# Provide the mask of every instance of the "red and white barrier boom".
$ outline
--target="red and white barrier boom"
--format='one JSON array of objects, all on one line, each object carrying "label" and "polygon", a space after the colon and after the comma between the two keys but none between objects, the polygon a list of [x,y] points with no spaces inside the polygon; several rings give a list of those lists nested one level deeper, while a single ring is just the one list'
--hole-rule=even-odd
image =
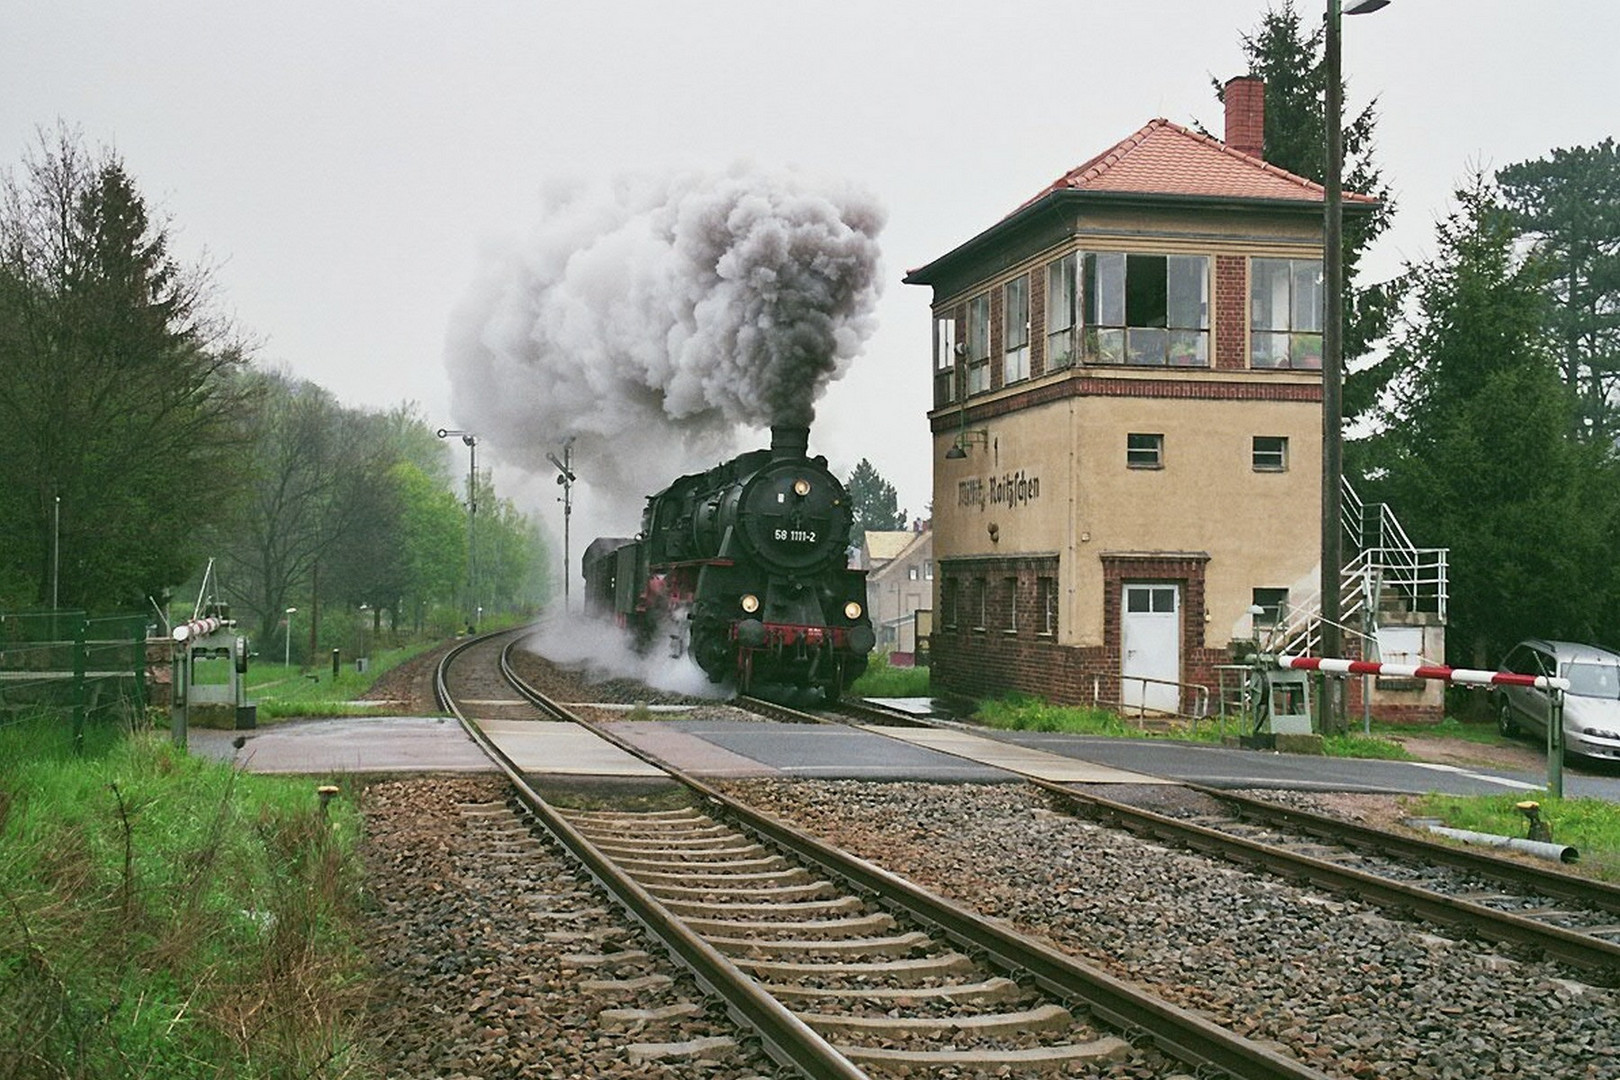
[{"label": "red and white barrier boom", "polygon": [[1562,677],[1455,668],[1439,665],[1408,665],[1279,654],[1275,662],[1282,669],[1314,671],[1327,675],[1366,675],[1389,678],[1414,678],[1435,680],[1472,687],[1487,686],[1520,686],[1549,691],[1550,717],[1547,725],[1548,779],[1549,794],[1562,798],[1563,733],[1562,729],[1563,693],[1570,689],[1570,680]]},{"label": "red and white barrier boom", "polygon": [[206,636],[213,633],[225,624],[224,620],[213,616],[194,620],[175,626],[172,632],[173,639],[177,642],[184,642],[193,638]]},{"label": "red and white barrier boom", "polygon": [[1277,658],[1278,666],[1285,669],[1318,671],[1324,674],[1339,675],[1369,675],[1386,678],[1414,678],[1444,681],[1467,686],[1504,685],[1526,686],[1544,690],[1556,689],[1566,691],[1570,688],[1570,680],[1560,677],[1538,676],[1482,670],[1456,668],[1440,665],[1407,665],[1333,658],[1321,658],[1280,654]]}]

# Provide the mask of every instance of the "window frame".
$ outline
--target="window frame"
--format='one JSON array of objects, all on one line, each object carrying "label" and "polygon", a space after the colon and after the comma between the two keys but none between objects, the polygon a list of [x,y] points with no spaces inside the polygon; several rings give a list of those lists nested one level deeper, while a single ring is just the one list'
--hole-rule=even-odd
[{"label": "window frame", "polygon": [[964,397],[990,391],[989,365],[990,353],[990,295],[988,291],[971,298],[967,303],[966,328],[967,345],[966,360],[966,387]]},{"label": "window frame", "polygon": [[[1289,471],[1289,441],[1287,436],[1270,436],[1254,435],[1251,444],[1251,471],[1260,472],[1278,473]],[[1275,443],[1275,447],[1262,448],[1262,439]]]},{"label": "window frame", "polygon": [[1056,638],[1058,624],[1057,579],[1052,576],[1038,576],[1036,580],[1037,588],[1037,606],[1042,628],[1036,632],[1038,636]]},{"label": "window frame", "polygon": [[[1250,368],[1265,370],[1320,370],[1322,365],[1322,343],[1325,320],[1325,292],[1321,260],[1292,259],[1284,257],[1251,256],[1249,260],[1249,332],[1248,355]],[[1314,290],[1317,296],[1314,310],[1303,308],[1298,286],[1302,275],[1315,275]],[[1277,349],[1268,349],[1262,357],[1261,343],[1277,344],[1280,337],[1287,340],[1287,356],[1280,356]],[[1280,303],[1277,293],[1280,284],[1286,287]],[[1283,317],[1276,314],[1279,308],[1285,309]]]},{"label": "window frame", "polygon": [[1276,587],[1252,587],[1251,592],[1251,605],[1262,608],[1262,614],[1252,615],[1252,622],[1255,629],[1266,628],[1270,629],[1286,625],[1289,600],[1289,589]]},{"label": "window frame", "polygon": [[1031,275],[1026,273],[1006,281],[1002,287],[1003,310],[1003,385],[1026,380],[1031,376],[1031,299],[1030,295]]},{"label": "window frame", "polygon": [[[1081,359],[1089,363],[1137,366],[1211,368],[1210,320],[1212,258],[1206,254],[1092,251],[1081,253]],[[1184,286],[1197,282],[1191,292]]]},{"label": "window frame", "polygon": [[1078,331],[1080,326],[1079,252],[1070,252],[1046,264],[1046,290],[1045,294],[1046,336],[1045,369],[1050,371],[1073,366],[1079,357]]},{"label": "window frame", "polygon": [[956,332],[956,318],[954,312],[949,315],[934,317],[934,358],[935,402],[937,406],[953,403],[956,399],[956,376],[959,359]]},{"label": "window frame", "polygon": [[[1131,469],[1154,470],[1164,469],[1164,433],[1129,432],[1127,436],[1126,449],[1126,466]],[[1151,458],[1144,456],[1151,453]]]}]

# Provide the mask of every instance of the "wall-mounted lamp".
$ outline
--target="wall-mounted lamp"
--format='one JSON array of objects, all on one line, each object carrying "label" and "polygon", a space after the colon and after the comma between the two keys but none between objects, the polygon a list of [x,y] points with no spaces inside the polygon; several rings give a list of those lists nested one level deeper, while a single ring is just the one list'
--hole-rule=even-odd
[{"label": "wall-mounted lamp", "polygon": [[987,448],[989,444],[989,435],[987,429],[960,430],[953,445],[944,455],[947,460],[962,460],[968,456],[967,446],[975,442]]}]

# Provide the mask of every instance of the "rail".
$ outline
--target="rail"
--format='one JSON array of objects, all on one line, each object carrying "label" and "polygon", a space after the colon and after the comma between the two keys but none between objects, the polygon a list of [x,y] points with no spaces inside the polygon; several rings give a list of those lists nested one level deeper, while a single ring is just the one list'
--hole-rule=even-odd
[{"label": "rail", "polygon": [[[666,945],[678,962],[686,966],[773,1049],[773,1056],[789,1060],[814,1080],[863,1080],[866,1076],[820,1036],[666,908],[661,902],[613,863],[531,787],[515,764],[457,707],[448,687],[447,673],[451,664],[475,645],[488,643],[506,631],[470,638],[446,653],[435,672],[435,693],[442,707],[453,714],[469,736],[506,776],[523,803],[617,901]],[[501,654],[501,669],[529,700],[555,713],[542,698],[525,689],[509,665],[509,652],[521,638],[515,634]]]},{"label": "rail", "polygon": [[[758,811],[686,773],[652,753],[546,700],[508,669],[508,677],[526,698],[664,771],[737,822],[800,859],[882,897],[916,919],[967,947],[1028,973],[1035,982],[1060,997],[1085,1003],[1096,1015],[1146,1037],[1179,1059],[1233,1076],[1265,1080],[1325,1080],[1325,1074],[1266,1047],[1242,1038],[1199,1016],[1139,990],[1087,964],[937,896],[881,868],[824,843],[805,832]],[[649,894],[648,902],[662,908]]]}]

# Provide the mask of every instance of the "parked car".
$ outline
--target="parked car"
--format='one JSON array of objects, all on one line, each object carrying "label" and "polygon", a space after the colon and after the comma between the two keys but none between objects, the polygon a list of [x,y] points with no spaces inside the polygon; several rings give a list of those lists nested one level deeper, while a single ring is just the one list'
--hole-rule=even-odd
[{"label": "parked car", "polygon": [[[1566,756],[1620,760],[1620,654],[1597,646],[1532,638],[1516,645],[1506,656],[1498,670],[1517,674],[1560,676],[1570,680],[1570,689],[1565,693],[1562,726]],[[1505,737],[1528,731],[1545,737],[1551,708],[1550,692],[1529,687],[1507,686],[1497,689],[1499,729]]]}]

